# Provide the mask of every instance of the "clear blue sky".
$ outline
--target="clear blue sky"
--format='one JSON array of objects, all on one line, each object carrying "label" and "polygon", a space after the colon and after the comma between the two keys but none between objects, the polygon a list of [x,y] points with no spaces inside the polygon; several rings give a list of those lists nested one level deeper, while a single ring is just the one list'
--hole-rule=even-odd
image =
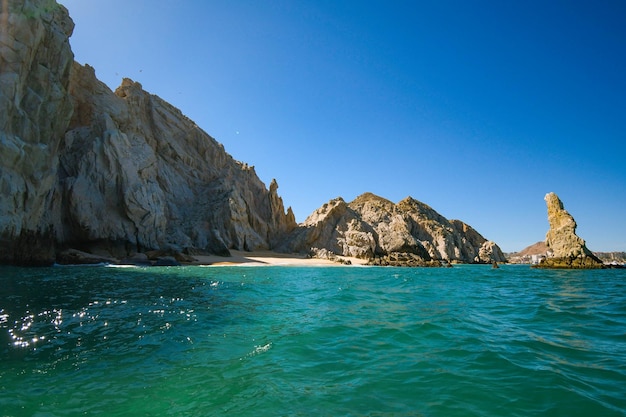
[{"label": "clear blue sky", "polygon": [[266,185],[276,177],[280,194],[300,222],[329,199],[341,196],[348,202],[367,190],[396,202],[409,195],[429,205],[446,217],[463,220],[510,252],[544,239],[548,227],[544,194],[555,191],[578,222],[578,233],[593,251],[626,250],[626,2],[622,0],[551,1],[431,1],[163,0],[61,0],[77,24],[71,42],[77,62],[93,65],[99,78],[114,90],[125,76],[139,82],[149,91],[172,103],[218,141],[235,159],[252,164]]}]

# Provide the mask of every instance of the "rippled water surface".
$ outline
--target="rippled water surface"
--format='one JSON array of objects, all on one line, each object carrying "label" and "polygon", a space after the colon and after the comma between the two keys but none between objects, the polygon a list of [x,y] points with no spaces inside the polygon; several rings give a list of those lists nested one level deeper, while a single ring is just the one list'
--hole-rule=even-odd
[{"label": "rippled water surface", "polygon": [[459,266],[449,269],[419,269],[347,267],[236,267],[154,268],[63,267],[35,269],[0,268],[0,416],[140,415],[205,416],[211,415],[268,416],[291,415],[412,416],[626,416],[626,270],[577,271],[541,271],[522,266],[505,266],[494,270],[487,266]]}]

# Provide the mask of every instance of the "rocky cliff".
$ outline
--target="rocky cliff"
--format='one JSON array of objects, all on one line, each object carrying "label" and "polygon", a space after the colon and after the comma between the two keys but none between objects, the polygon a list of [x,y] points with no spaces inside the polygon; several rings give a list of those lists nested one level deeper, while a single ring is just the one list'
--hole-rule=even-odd
[{"label": "rocky cliff", "polygon": [[341,198],[333,199],[315,211],[296,229],[290,235],[280,247],[283,251],[298,252],[306,252],[313,248],[313,252],[331,253],[337,255],[369,259],[373,264],[386,265],[424,265],[437,264],[442,261],[475,262],[486,263],[506,261],[504,255],[496,244],[487,240],[467,224],[457,220],[448,220],[427,205],[409,197],[395,204],[390,201],[370,193],[365,193],[348,204]]},{"label": "rocky cliff", "polygon": [[236,161],[218,143],[173,106],[144,90],[140,84],[126,78],[114,92],[96,78],[94,68],[74,62],[68,39],[74,27],[66,9],[52,0],[3,0],[0,13],[0,263],[49,264],[56,260],[98,262],[112,258],[146,259],[146,253],[177,255],[207,253],[228,255],[230,249],[246,250],[269,249],[292,252],[318,251],[367,259],[379,265],[415,265],[438,264],[442,261],[479,262],[506,261],[500,249],[463,222],[446,219],[426,205],[409,197],[396,204],[371,194],[362,195],[349,204],[338,198],[318,209],[299,227],[290,208],[286,212],[275,180],[267,189],[250,166]]},{"label": "rocky cliff", "polygon": [[58,197],[55,193],[59,155],[65,132],[72,114],[72,105],[68,87],[73,57],[68,41],[74,26],[66,10],[53,1],[10,0],[2,2],[0,20],[0,208],[0,261],[31,264],[45,263],[54,258],[54,237],[53,224],[59,213]]},{"label": "rocky cliff", "polygon": [[136,251],[159,248],[216,253],[227,253],[230,248],[243,250],[270,249],[297,224],[290,210],[285,214],[282,200],[277,193],[277,183],[273,181],[268,191],[256,175],[254,168],[233,160],[222,146],[171,105],[143,90],[140,84],[127,79],[113,92],[96,78],[93,68],[73,64],[69,89],[74,105],[74,111],[60,153],[59,189],[64,217],[56,228],[58,240],[65,242],[75,240],[113,247],[130,246]]},{"label": "rocky cliff", "polygon": [[58,251],[72,247],[107,256],[124,257],[136,252],[153,249],[177,253],[183,251],[227,254],[229,249],[253,250],[273,248],[296,224],[290,209],[286,214],[274,180],[268,191],[251,167],[234,160],[223,147],[174,107],[142,89],[141,85],[128,79],[114,92],[96,78],[92,68],[74,63],[68,40],[74,27],[66,9],[51,0],[9,0],[3,3],[0,48],[0,149],[2,156],[0,167],[0,261],[21,264],[44,264],[54,261]]},{"label": "rocky cliff", "polygon": [[550,227],[547,233],[545,242],[550,251],[549,256],[540,263],[538,267],[553,268],[602,268],[602,263],[586,246],[584,240],[575,234],[577,225],[573,217],[565,210],[562,202],[555,193],[549,193],[544,197],[547,205],[548,219]]}]

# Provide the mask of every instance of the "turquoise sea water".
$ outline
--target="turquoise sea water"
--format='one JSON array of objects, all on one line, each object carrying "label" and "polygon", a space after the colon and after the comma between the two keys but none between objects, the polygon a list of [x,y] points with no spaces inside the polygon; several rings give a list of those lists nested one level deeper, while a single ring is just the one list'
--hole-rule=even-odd
[{"label": "turquoise sea water", "polygon": [[319,416],[626,416],[626,270],[572,271],[542,271],[523,266],[503,266],[499,269],[470,265],[444,269],[361,267],[189,267],[155,268],[65,267],[33,269],[0,268],[0,416],[140,415],[145,416]]}]

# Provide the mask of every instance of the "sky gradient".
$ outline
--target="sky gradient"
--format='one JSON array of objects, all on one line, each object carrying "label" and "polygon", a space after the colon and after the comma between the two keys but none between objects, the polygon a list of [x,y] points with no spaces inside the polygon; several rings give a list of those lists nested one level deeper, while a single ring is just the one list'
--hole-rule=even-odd
[{"label": "sky gradient", "polygon": [[70,40],[77,62],[95,67],[97,77],[114,90],[125,76],[141,83],[146,90],[170,102],[222,144],[234,158],[252,165],[266,186],[275,178],[285,205],[292,207],[299,223],[328,200],[340,196],[349,201],[368,190],[394,202],[410,196],[429,205],[447,218],[463,220],[509,253],[544,239],[548,228],[544,194],[555,191],[578,223],[578,233],[593,251],[626,251],[626,2],[618,0],[588,1],[390,1],[96,0],[61,0],[77,25]]}]

